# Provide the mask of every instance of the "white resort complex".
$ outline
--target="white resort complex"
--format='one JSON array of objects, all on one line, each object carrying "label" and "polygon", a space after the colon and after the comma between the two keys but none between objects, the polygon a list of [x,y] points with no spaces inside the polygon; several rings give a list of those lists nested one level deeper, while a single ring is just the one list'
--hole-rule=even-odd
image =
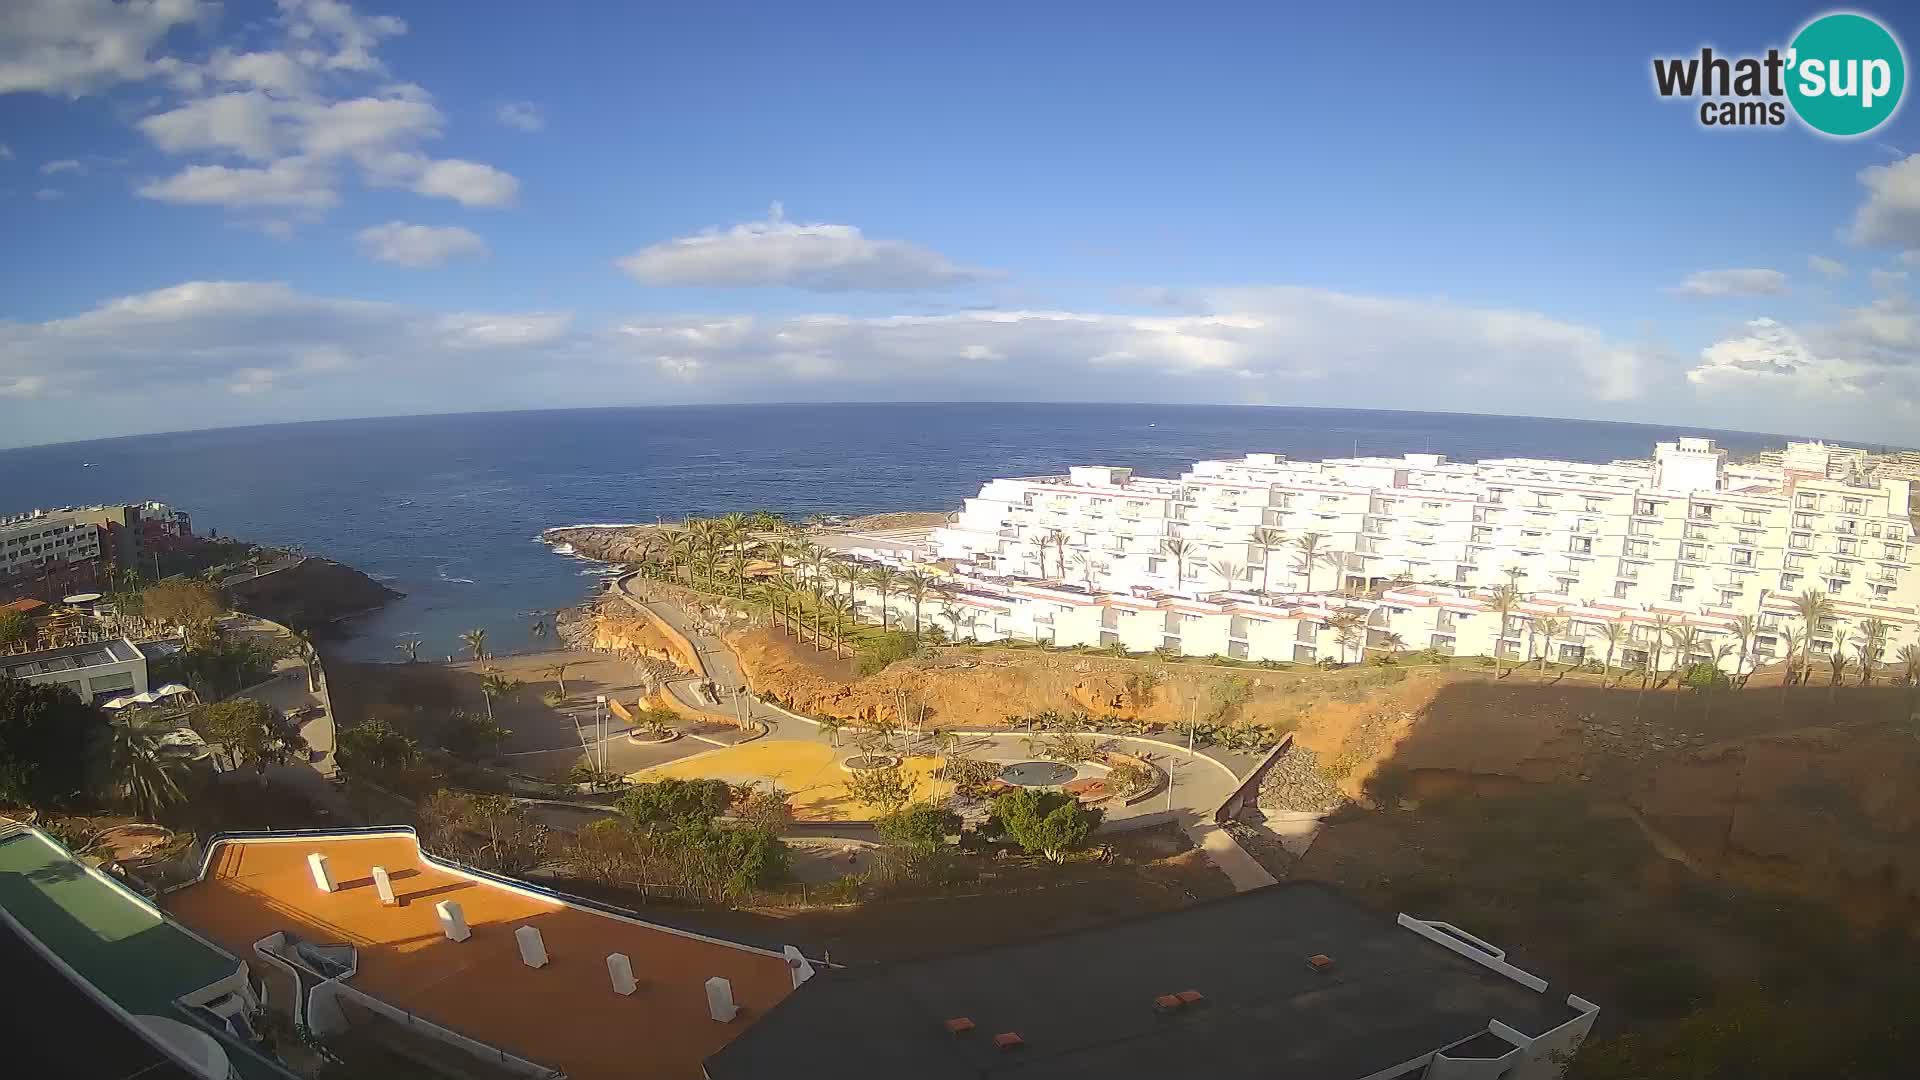
[{"label": "white resort complex", "polygon": [[[1297,462],[1272,453],[1197,462],[1178,478],[1143,478],[1122,467],[1076,466],[1065,475],[992,479],[939,529],[840,536],[834,546],[871,560],[937,565],[945,592],[921,617],[961,639],[1025,638],[1062,646],[1101,646],[1258,661],[1349,662],[1386,651],[1413,650],[1661,668],[1712,660],[1730,673],[1784,658],[1803,633],[1815,658],[1870,649],[1880,663],[1917,638],[1912,481],[1873,471],[1864,452],[1817,443],[1792,443],[1776,464],[1736,465],[1708,438],[1657,444],[1652,461],[1577,462],[1515,458],[1459,464],[1434,453]],[[1794,598],[1812,589],[1828,599],[1811,627],[1804,626]],[[880,594],[867,588],[856,597],[876,621]],[[911,607],[896,592],[889,607],[910,619]],[[1501,617],[1502,593],[1521,598]]]}]

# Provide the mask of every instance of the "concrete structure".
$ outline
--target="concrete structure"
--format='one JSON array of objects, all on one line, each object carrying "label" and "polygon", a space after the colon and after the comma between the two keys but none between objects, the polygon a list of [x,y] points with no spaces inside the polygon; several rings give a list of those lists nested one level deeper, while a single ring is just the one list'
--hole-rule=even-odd
[{"label": "concrete structure", "polygon": [[[406,1024],[410,1031],[530,1078],[558,1069],[573,1080],[641,1076],[698,1076],[700,1063],[793,990],[784,954],[645,922],[577,898],[437,860],[419,849],[410,829],[224,836],[210,846],[200,880],[166,897],[172,916],[231,950],[251,950],[275,936],[309,945],[340,942],[350,959],[307,977],[307,1022],[323,1035],[349,1023],[354,1014],[375,1013]],[[715,977],[728,982],[741,1020],[729,1025],[712,1022],[705,982]],[[628,956],[636,988],[631,996],[609,992],[610,954]],[[311,853],[327,857],[338,887],[331,893],[316,889],[305,858]],[[383,904],[370,874],[375,865],[387,869],[398,902]]]},{"label": "concrete structure", "polygon": [[[227,1067],[212,1075],[250,1080],[292,1080],[293,1075],[259,1050],[250,1017],[257,1004],[247,965],[233,953],[187,930],[114,878],[84,863],[41,831],[10,824],[0,829],[0,950],[8,980],[8,1008],[21,1033],[39,1030],[51,1036],[59,1059],[51,1068],[36,1068],[33,1040],[14,1039],[6,1045],[7,1076],[74,1076],[209,1077],[208,1065],[224,1057]],[[58,1015],[50,1015],[50,1003],[60,1003]]]},{"label": "concrete structure", "polygon": [[[1814,588],[1832,599],[1835,616],[1812,631],[1814,655],[1860,646],[1854,635],[1867,618],[1887,624],[1880,661],[1920,638],[1920,574],[1914,571],[1917,507],[1909,480],[1827,476],[1826,456],[1795,443],[1793,461],[1820,455],[1822,472],[1734,463],[1708,438],[1658,444],[1650,461],[1579,462],[1525,459],[1454,463],[1435,453],[1293,462],[1273,453],[1199,462],[1177,479],[1143,478],[1124,468],[1077,466],[1065,475],[992,480],[908,557],[896,557],[900,531],[873,545],[843,534],[835,546],[875,561],[938,567],[952,595],[923,607],[922,619],[958,638],[1006,638],[1281,661],[1356,660],[1368,649],[1393,647],[1577,661],[1601,659],[1607,623],[1622,623],[1627,637],[1611,646],[1618,662],[1713,660],[1727,669],[1783,654],[1793,595]],[[1664,626],[1694,626],[1700,639],[1685,659],[1652,645]],[[1527,601],[1502,627],[1491,613],[1490,589],[1511,582]],[[1761,623],[1742,658],[1734,629],[1740,615]],[[857,592],[869,621],[878,621],[877,592]],[[910,608],[896,591],[889,606],[897,617]]]},{"label": "concrete structure", "polygon": [[0,657],[0,674],[36,684],[67,686],[84,701],[98,703],[117,697],[148,693],[147,659],[138,646],[127,640],[118,639]]},{"label": "concrete structure", "polygon": [[1598,1007],[1508,963],[1503,951],[1454,927],[1404,916],[1397,923],[1361,909],[1327,886],[1297,881],[1102,927],[910,963],[820,972],[705,1064],[709,1080],[792,1076],[952,1078],[1011,1075],[1058,1078],[1205,1077],[1220,1079],[1298,1077],[1316,1080],[1497,1080],[1555,1079],[1593,1026]]},{"label": "concrete structure", "polygon": [[39,509],[0,520],[0,595],[37,595],[50,600],[81,586],[105,588],[114,573],[143,565],[150,554],[193,538],[189,514],[158,502]]}]

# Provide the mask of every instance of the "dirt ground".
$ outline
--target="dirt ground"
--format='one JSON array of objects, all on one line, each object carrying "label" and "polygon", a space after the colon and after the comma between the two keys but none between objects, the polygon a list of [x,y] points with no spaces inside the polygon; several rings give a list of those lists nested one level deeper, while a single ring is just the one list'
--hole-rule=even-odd
[{"label": "dirt ground", "polygon": [[856,905],[799,910],[757,909],[737,911],[662,912],[663,917],[743,939],[791,942],[811,955],[828,954],[837,963],[855,964],[902,960],[985,947],[1173,909],[1233,892],[1230,882],[1203,857],[1177,827],[1169,825],[1106,836],[1115,853],[1111,862],[1088,860],[1058,866],[1020,859],[983,866],[980,882],[928,896],[881,898]]}]

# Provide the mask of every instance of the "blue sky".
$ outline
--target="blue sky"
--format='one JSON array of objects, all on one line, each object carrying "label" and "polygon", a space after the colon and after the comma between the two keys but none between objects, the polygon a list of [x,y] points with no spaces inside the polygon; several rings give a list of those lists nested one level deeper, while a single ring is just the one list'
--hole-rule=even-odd
[{"label": "blue sky", "polygon": [[[1653,95],[1650,57],[1782,46],[1822,6],[1736,4],[1667,7],[1638,17],[1539,5],[1328,7],[1133,4],[973,5],[927,12],[894,5],[571,5],[489,11],[455,3],[25,0],[0,33],[0,446],[146,430],[333,416],[574,404],[927,398],[1202,401],[1461,409],[1687,423],[1911,443],[1920,386],[1920,332],[1903,275],[1920,234],[1920,116],[1910,107],[1865,139],[1835,142],[1799,128],[1705,130],[1693,105]],[[1920,25],[1867,6],[1906,40]]]}]

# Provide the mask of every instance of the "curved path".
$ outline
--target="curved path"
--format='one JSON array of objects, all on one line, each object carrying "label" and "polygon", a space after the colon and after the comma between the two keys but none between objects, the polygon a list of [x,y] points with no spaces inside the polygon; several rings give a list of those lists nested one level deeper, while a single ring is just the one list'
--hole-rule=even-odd
[{"label": "curved path", "polygon": [[[1129,809],[1128,818],[1166,810],[1205,854],[1242,891],[1276,883],[1276,879],[1235,841],[1229,833],[1214,822],[1215,809],[1231,794],[1253,763],[1242,756],[1202,751],[1192,752],[1174,743],[1155,739],[1090,732],[1084,733],[1138,747],[1168,773],[1171,781],[1164,801],[1156,799]],[[635,575],[630,573],[615,580],[613,592],[628,604],[656,616],[683,634],[693,645],[703,669],[695,678],[674,681],[668,687],[678,700],[697,711],[731,719],[729,707],[742,708],[751,719],[764,725],[769,738],[832,743],[816,722],[760,700],[747,689],[747,681],[730,646],[716,636],[700,632],[687,612],[674,603],[639,599],[630,588]],[[704,677],[722,690],[722,709],[706,705],[694,696],[694,684]],[[1020,738],[1003,728],[959,728],[959,734],[983,737],[997,742]],[[735,691],[743,701],[737,701],[728,691]]]}]

